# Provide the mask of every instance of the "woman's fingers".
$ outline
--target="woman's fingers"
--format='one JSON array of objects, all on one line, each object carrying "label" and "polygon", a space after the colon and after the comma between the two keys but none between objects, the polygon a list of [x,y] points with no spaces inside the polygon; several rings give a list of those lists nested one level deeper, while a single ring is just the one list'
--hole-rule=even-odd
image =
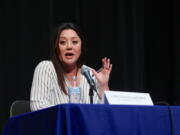
[{"label": "woman's fingers", "polygon": [[109,74],[110,72],[111,74],[112,68],[112,66],[114,65],[110,64]]},{"label": "woman's fingers", "polygon": [[105,58],[102,58],[102,68],[105,68]]},{"label": "woman's fingers", "polygon": [[110,63],[110,59],[105,57],[105,58],[102,59],[102,65],[103,69],[108,70],[110,70],[111,72],[112,68],[112,64]]},{"label": "woman's fingers", "polygon": [[106,65],[109,70],[110,67],[110,59],[108,58],[106,62]]}]

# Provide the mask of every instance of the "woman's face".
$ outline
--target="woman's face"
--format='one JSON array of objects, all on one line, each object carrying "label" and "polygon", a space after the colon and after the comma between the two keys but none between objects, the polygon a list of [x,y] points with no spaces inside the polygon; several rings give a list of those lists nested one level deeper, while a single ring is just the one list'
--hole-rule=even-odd
[{"label": "woman's face", "polygon": [[79,58],[81,54],[81,40],[75,31],[71,29],[66,29],[62,31],[59,38],[59,44],[58,42],[59,52],[59,56],[60,60],[64,65],[69,66],[74,66],[76,65]]}]

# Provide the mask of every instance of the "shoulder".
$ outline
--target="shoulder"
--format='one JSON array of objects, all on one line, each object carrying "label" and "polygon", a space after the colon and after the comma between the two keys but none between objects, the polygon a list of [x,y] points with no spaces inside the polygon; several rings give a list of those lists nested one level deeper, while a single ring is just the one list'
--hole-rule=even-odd
[{"label": "shoulder", "polygon": [[51,67],[53,65],[51,61],[49,60],[44,60],[40,62],[39,62],[36,67],[42,67],[46,66],[47,67]]},{"label": "shoulder", "polygon": [[36,67],[35,70],[36,71],[49,71],[53,70],[54,67],[52,62],[49,60],[46,60],[39,62]]}]

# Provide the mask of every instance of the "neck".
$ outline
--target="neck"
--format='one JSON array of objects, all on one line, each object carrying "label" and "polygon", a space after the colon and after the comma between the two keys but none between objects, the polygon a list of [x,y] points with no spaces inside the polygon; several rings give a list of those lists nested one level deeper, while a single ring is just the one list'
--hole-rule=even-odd
[{"label": "neck", "polygon": [[75,66],[64,66],[64,68],[65,74],[64,72],[65,76],[69,79],[72,79],[72,76],[77,76],[78,70],[78,69],[77,65],[73,65]]}]

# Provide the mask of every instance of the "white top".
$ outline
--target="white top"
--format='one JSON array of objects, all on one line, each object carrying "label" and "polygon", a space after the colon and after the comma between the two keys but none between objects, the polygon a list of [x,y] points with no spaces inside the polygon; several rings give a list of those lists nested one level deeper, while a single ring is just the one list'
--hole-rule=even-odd
[{"label": "white top", "polygon": [[[68,103],[69,101],[69,96],[64,93],[59,86],[58,83],[57,75],[53,64],[51,61],[43,61],[39,63],[35,69],[31,90],[30,101],[30,106],[32,111],[33,111],[49,107],[60,104]],[[88,104],[90,103],[89,90],[90,87],[85,76],[81,74],[80,86],[81,90],[81,98],[80,103],[84,104]],[[94,92],[93,101],[93,103],[99,103],[101,102],[96,92]],[[94,76],[93,79],[97,82]],[[92,76],[92,71],[91,74]]]}]

